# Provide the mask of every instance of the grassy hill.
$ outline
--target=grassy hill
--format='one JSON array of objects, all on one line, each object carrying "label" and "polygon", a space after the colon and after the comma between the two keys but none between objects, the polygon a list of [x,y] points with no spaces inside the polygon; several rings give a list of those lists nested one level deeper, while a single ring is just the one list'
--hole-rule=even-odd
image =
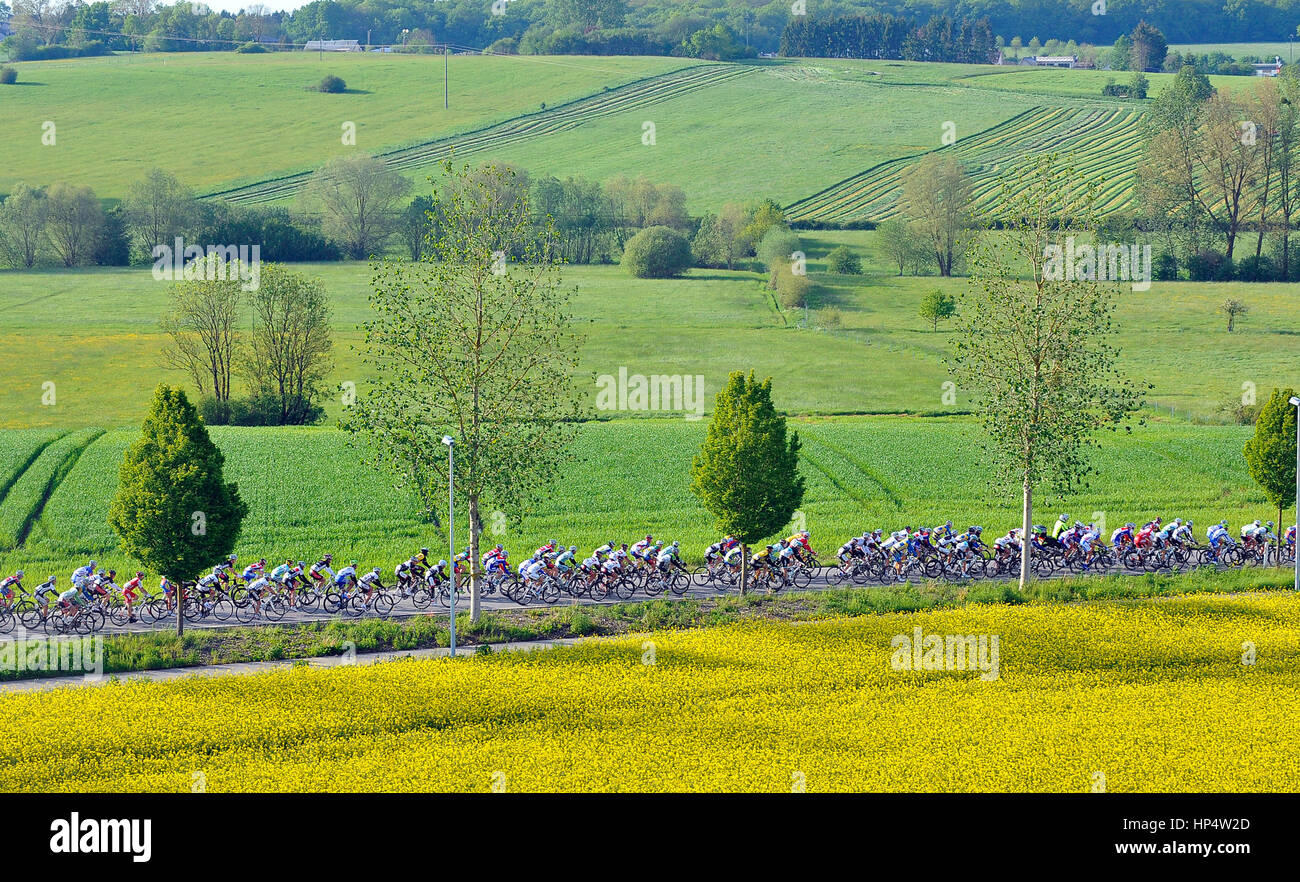
[{"label": "grassy hill", "polygon": [[[896,276],[872,257],[873,232],[827,232],[804,236],[818,305],[838,309],[840,326],[817,331],[825,317],[816,308],[808,314],[779,310],[759,272],[695,270],[681,280],[633,280],[618,266],[567,267],[565,281],[578,289],[574,307],[588,337],[581,354],[582,384],[595,396],[594,377],[627,368],[630,374],[703,375],[709,404],[730,371],[743,366],[774,377],[778,405],[793,413],[943,413],[968,407],[960,389],[951,406],[941,400],[949,333],[932,331],[916,314],[921,297],[936,288],[959,294],[966,280]],[[185,382],[183,375],[162,369],[158,318],[169,299],[168,283],[155,281],[147,269],[0,272],[0,349],[16,356],[0,360],[0,387],[6,390],[0,428],[111,426],[138,422],[157,381]],[[1151,381],[1155,400],[1205,418],[1252,382],[1260,391],[1294,382],[1294,342],[1300,326],[1293,304],[1300,285],[1266,285],[1244,292],[1235,284],[1155,282],[1146,293],[1125,290],[1117,319],[1123,366],[1130,376]],[[353,348],[361,341],[357,328],[369,314],[370,267],[344,262],[300,267],[322,281],[333,305],[337,362],[332,381],[364,384],[367,377]],[[826,273],[825,254],[842,242],[869,256],[866,276],[842,276]],[[1245,297],[1253,310],[1230,335],[1216,307],[1229,295]],[[55,404],[43,404],[46,381],[55,383]],[[338,415],[338,400],[330,400],[326,413]]]}]

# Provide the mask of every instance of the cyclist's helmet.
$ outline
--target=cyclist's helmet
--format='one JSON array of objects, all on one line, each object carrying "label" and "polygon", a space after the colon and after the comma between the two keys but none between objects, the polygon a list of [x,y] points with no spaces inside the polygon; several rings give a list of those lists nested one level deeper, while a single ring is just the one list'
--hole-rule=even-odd
[{"label": "cyclist's helmet", "polygon": [[1070,516],[1067,514],[1063,514],[1059,516],[1058,520],[1063,523],[1067,523],[1070,519]]},{"label": "cyclist's helmet", "polygon": [[301,569],[305,568],[305,564],[302,560],[297,562],[297,566],[300,570]]},{"label": "cyclist's helmet", "polygon": [[499,551],[500,551],[504,550],[502,544],[498,543],[497,545],[496,543],[494,550]]},{"label": "cyclist's helmet", "polygon": [[355,559],[350,562],[350,566],[354,568],[358,565],[358,563]]},{"label": "cyclist's helmet", "polygon": [[264,565],[266,564],[266,560],[264,557],[259,560],[259,565],[265,566]]},{"label": "cyclist's helmet", "polygon": [[98,562],[94,560],[90,560],[88,566],[92,569],[94,569],[97,563]]},{"label": "cyclist's helmet", "polygon": [[628,544],[626,543],[622,543],[621,546],[621,550],[622,550],[626,551],[628,548]]},{"label": "cyclist's helmet", "polygon": [[1274,521],[1273,523],[1271,520],[1266,523],[1266,527],[1271,530],[1274,526]]},{"label": "cyclist's helmet", "polygon": [[237,555],[233,553],[228,556],[228,562],[232,564],[237,561]]},{"label": "cyclist's helmet", "polygon": [[372,569],[372,574],[376,576],[380,576],[380,568],[377,566]]},{"label": "cyclist's helmet", "polygon": [[549,545],[554,546],[558,545],[558,544],[557,540],[553,539],[549,540]]},{"label": "cyclist's helmet", "polygon": [[1194,522],[1193,521],[1189,519],[1186,524],[1186,526],[1190,528],[1194,526]]},{"label": "cyclist's helmet", "polygon": [[1254,526],[1257,527],[1261,526],[1261,521],[1257,518],[1253,523]]},{"label": "cyclist's helmet", "polygon": [[109,578],[111,578],[115,577],[117,571],[109,569],[108,574]]},{"label": "cyclist's helmet", "polygon": [[137,571],[135,575],[138,578],[143,578],[144,574],[142,571]]},{"label": "cyclist's helmet", "polygon": [[[679,547],[679,541],[675,540],[672,543],[672,547],[677,548],[675,547]],[[1272,526],[1271,522],[1270,521],[1270,526]]]},{"label": "cyclist's helmet", "polygon": [[428,555],[430,549],[426,548],[421,548],[419,552],[423,555]]},{"label": "cyclist's helmet", "polygon": [[322,557],[326,561],[332,561],[332,553],[327,553]]},{"label": "cyclist's helmet", "polygon": [[18,570],[15,575],[17,578],[21,579],[24,575],[24,571],[22,570]]},{"label": "cyclist's helmet", "polygon": [[439,560],[438,565],[439,568],[445,568],[447,565],[447,561],[445,560]]}]

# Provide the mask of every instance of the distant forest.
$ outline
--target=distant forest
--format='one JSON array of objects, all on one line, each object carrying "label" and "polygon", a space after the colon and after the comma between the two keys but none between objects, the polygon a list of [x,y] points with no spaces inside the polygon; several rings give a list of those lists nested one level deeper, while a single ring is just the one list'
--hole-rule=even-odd
[{"label": "distant forest", "polygon": [[[258,50],[322,39],[346,39],[413,52],[491,48],[495,52],[539,54],[652,54],[727,59],[780,51],[787,28],[805,34],[831,20],[863,17],[896,22],[898,52],[905,57],[930,57],[944,41],[957,56],[982,57],[990,34],[1008,43],[1055,40],[1106,46],[1145,20],[1160,30],[1171,43],[1281,41],[1295,35],[1300,21],[1300,0],[369,0],[316,0],[291,13],[276,11],[272,4],[251,3],[239,13],[209,12],[200,1],[160,5],[151,0],[58,3],[47,0],[0,0],[0,19],[12,33],[0,45],[11,59],[58,57],[114,51]],[[911,35],[913,52],[901,49]]]}]

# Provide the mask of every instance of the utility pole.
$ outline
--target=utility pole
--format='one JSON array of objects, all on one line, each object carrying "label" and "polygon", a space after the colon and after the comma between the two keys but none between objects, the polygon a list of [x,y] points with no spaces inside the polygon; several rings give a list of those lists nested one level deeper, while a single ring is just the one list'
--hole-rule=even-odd
[{"label": "utility pole", "polygon": [[449,109],[449,44],[444,44],[444,109]]}]

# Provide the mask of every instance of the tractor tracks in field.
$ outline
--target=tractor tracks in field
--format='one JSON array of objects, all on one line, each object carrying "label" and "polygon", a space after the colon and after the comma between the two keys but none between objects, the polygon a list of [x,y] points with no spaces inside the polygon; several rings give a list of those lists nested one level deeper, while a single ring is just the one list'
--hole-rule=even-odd
[{"label": "tractor tracks in field", "polygon": [[[21,469],[17,470],[0,495],[0,522],[14,527],[12,533],[0,536],[0,551],[10,551],[22,548],[42,515],[50,499],[64,478],[70,473],[85,450],[106,432],[102,429],[90,429],[77,432],[64,432],[38,447]],[[22,484],[23,497],[11,498],[11,493]],[[27,511],[5,511],[5,507],[25,506]]]},{"label": "tractor tracks in field", "polygon": [[[479,153],[570,130],[600,118],[653,105],[714,86],[727,80],[751,74],[759,69],[740,65],[702,64],[682,68],[666,73],[640,79],[562,104],[514,117],[486,126],[374,154],[394,169],[411,169],[431,166],[451,157]],[[312,175],[313,171],[301,171],[210,192],[203,197],[238,203],[264,203],[294,195]]]}]

